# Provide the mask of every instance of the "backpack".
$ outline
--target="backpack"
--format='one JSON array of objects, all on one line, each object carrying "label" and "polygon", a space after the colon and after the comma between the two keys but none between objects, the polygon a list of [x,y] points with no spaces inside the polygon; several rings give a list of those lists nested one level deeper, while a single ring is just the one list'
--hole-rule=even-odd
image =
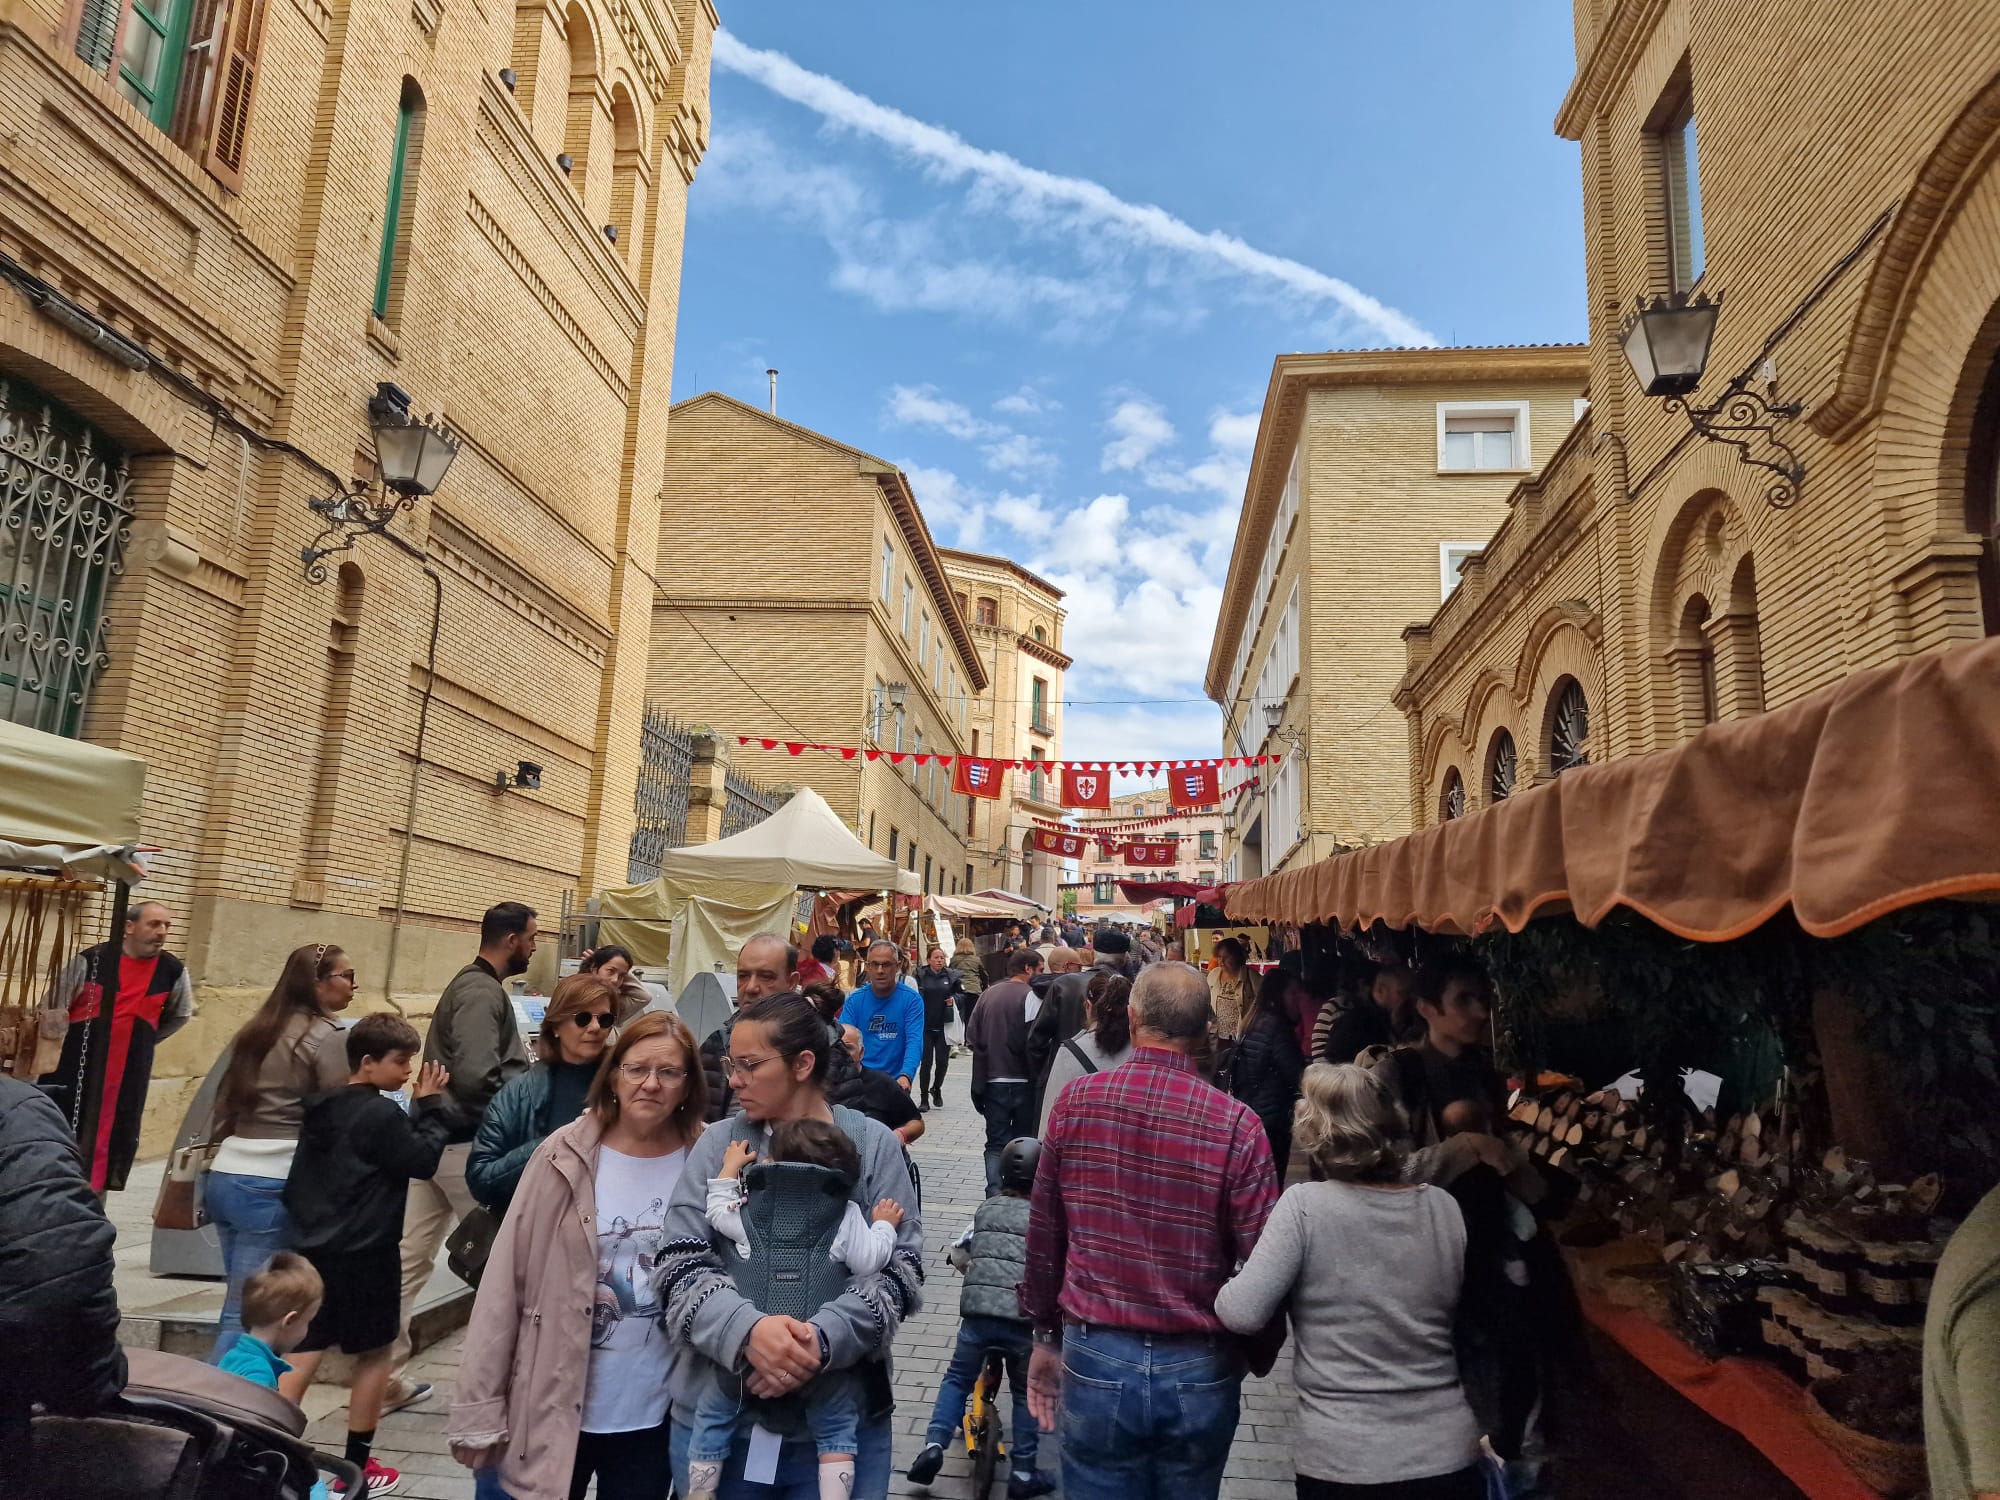
[{"label": "backpack", "polygon": [[1083,1069],[1086,1076],[1098,1072],[1098,1067],[1078,1045],[1074,1037],[1064,1040],[1063,1046],[1075,1059]]}]

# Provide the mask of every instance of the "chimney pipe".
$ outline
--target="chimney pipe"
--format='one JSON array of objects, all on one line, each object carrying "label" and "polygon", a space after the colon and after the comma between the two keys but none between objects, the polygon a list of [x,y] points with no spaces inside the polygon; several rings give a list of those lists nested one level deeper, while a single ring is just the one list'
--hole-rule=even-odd
[{"label": "chimney pipe", "polygon": [[772,368],[766,371],[769,382],[769,394],[768,409],[770,414],[776,415],[776,399],[777,385],[779,370]]}]

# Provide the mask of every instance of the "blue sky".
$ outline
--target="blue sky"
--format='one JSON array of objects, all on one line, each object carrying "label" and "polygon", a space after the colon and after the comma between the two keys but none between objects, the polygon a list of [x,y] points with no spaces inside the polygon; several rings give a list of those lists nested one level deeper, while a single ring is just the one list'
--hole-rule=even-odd
[{"label": "blue sky", "polygon": [[[979,7],[947,0],[725,0],[713,84],[712,146],[691,193],[675,372],[676,399],[712,388],[762,403],[767,366],[780,368],[779,413],[903,465],[940,542],[1010,555],[1068,590],[1066,755],[1152,759],[1220,753],[1219,716],[1200,689],[1262,394],[1279,352],[1417,342],[1500,343],[1581,339],[1585,331],[1578,151],[1549,125],[1574,67],[1567,4],[1270,0],[1247,6],[1023,0]],[[801,561],[810,558],[810,524],[798,517]]]}]

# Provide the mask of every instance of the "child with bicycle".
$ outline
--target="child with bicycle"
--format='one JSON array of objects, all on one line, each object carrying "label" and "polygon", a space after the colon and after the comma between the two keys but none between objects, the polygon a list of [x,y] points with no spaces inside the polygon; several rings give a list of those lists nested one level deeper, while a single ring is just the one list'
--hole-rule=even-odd
[{"label": "child with bicycle", "polygon": [[1008,1142],[999,1161],[1000,1191],[984,1201],[948,1257],[966,1278],[961,1299],[961,1325],[953,1356],[942,1382],[923,1447],[906,1472],[909,1482],[927,1487],[941,1471],[945,1446],[965,1416],[968,1401],[990,1355],[1003,1361],[1013,1400],[1013,1445],[1010,1455],[1009,1500],[1029,1500],[1052,1492],[1054,1483],[1035,1469],[1039,1429],[1028,1407],[1026,1374],[1031,1348],[1031,1326],[1019,1313],[1017,1292],[1025,1270],[1030,1197],[1041,1152],[1040,1142],[1030,1136]]}]

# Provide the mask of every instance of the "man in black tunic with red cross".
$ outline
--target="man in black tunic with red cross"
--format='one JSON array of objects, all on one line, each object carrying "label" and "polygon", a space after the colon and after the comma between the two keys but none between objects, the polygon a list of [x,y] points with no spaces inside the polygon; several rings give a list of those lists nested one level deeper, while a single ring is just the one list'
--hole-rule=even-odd
[{"label": "man in black tunic with red cross", "polygon": [[[107,1050],[103,1063],[103,1096],[93,1143],[79,1143],[88,1162],[91,1187],[99,1194],[124,1188],[138,1148],[155,1047],[193,1015],[192,985],[184,962],[164,949],[173,920],[164,903],[143,900],[129,909],[122,942]],[[86,1061],[84,1044],[99,1005],[110,956],[108,942],[85,950],[63,967],[45,1004],[45,1027],[63,1034],[63,1051],[56,1071],[41,1081],[72,1119]]]}]

